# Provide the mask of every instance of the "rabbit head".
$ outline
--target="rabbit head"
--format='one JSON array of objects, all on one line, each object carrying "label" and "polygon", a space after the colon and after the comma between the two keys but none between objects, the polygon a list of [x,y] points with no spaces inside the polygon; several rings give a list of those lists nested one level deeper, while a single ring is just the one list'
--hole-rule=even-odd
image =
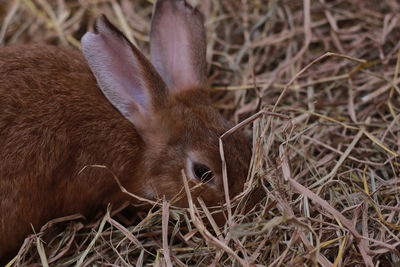
[{"label": "rabbit head", "polygon": [[[193,199],[202,198],[207,205],[215,205],[224,201],[223,172],[218,138],[233,126],[221,116],[211,105],[207,90],[206,41],[202,15],[183,0],[159,0],[155,6],[151,28],[151,62],[117,29],[103,16],[97,20],[95,33],[87,33],[82,39],[83,53],[97,81],[98,85],[111,104],[128,120],[132,123],[144,146],[141,165],[136,174],[141,182],[141,192],[144,197],[158,199],[164,196],[171,201],[179,195],[185,195],[182,174],[184,170],[190,186],[195,188],[192,192]],[[249,143],[239,131],[223,139],[224,154],[226,159],[229,190],[231,197],[240,192],[245,182],[251,155]],[[177,197],[176,206],[187,206],[187,199]],[[125,185],[129,191],[129,185]]]}]

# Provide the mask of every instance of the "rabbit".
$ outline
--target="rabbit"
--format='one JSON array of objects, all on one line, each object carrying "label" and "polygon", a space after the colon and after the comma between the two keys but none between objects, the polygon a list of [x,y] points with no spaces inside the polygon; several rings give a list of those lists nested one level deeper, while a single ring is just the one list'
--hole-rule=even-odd
[{"label": "rabbit", "polygon": [[[159,0],[155,4],[150,33],[150,61],[145,57],[124,35],[103,16],[97,19],[94,32],[88,32],[81,38],[82,52],[66,48],[40,44],[0,47],[0,260],[14,255],[26,236],[36,231],[49,220],[79,212],[89,218],[109,204],[118,205],[127,201],[134,205],[142,202],[122,192],[115,179],[131,193],[152,200],[166,199],[171,200],[179,194],[184,196],[173,204],[179,207],[188,207],[183,187],[182,169],[184,171],[191,187],[198,185],[191,195],[195,201],[200,196],[208,206],[218,205],[225,200],[219,142],[219,137],[233,126],[212,107],[207,91],[206,37],[202,14],[183,0]],[[251,156],[250,142],[242,133],[238,131],[223,139],[228,178],[229,192],[231,198],[240,193],[245,184]]]}]

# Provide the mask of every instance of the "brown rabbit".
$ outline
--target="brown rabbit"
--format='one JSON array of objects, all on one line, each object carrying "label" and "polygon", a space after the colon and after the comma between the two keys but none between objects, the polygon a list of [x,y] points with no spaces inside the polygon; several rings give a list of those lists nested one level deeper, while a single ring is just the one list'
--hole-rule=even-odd
[{"label": "brown rabbit", "polygon": [[[193,199],[201,196],[208,206],[224,202],[222,171],[218,138],[232,126],[212,108],[207,93],[205,28],[201,14],[182,0],[158,0],[152,20],[151,37],[151,63],[104,17],[97,20],[96,33],[86,33],[82,39],[83,55],[79,52],[64,48],[41,45],[28,45],[0,48],[0,260],[16,252],[25,237],[32,232],[32,227],[37,230],[50,219],[75,213],[91,216],[109,203],[118,204],[128,200],[135,204],[136,200],[122,193],[113,177],[112,172],[127,190],[139,196],[155,200],[165,197],[170,200],[182,192],[183,184],[181,170],[185,170],[191,185],[202,183],[200,187],[192,192]],[[250,157],[249,142],[239,133],[235,133],[224,140],[224,146],[231,197],[239,193],[245,183]],[[174,205],[187,207],[187,199],[183,198]],[[90,165],[103,165],[108,168],[97,168]]]}]

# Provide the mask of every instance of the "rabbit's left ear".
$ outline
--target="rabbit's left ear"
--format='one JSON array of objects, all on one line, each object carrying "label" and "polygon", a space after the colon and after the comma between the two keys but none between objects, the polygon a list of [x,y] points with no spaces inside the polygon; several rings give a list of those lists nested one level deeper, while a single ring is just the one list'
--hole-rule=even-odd
[{"label": "rabbit's left ear", "polygon": [[168,95],[165,84],[152,65],[140,51],[128,41],[124,35],[108,21],[106,17],[102,16],[96,21],[96,33],[86,33],[82,39],[82,50],[91,70],[96,78],[98,85],[110,103],[127,119],[133,123],[140,134],[144,137],[153,130],[150,126],[157,123],[152,123],[155,119],[155,113],[163,104]]},{"label": "rabbit's left ear", "polygon": [[192,8],[185,0],[158,0],[155,7],[152,19],[150,44],[151,50],[151,61],[169,88],[172,92],[196,88],[201,88],[207,86],[206,41],[206,37],[204,23],[202,14],[196,9]]}]

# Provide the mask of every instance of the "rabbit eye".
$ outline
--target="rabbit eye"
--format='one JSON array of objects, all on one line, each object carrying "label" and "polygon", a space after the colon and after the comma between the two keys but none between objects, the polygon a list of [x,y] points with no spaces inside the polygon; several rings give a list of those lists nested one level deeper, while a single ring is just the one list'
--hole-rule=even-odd
[{"label": "rabbit eye", "polygon": [[193,172],[198,180],[202,181],[203,182],[207,182],[211,180],[214,176],[210,168],[202,164],[198,163],[194,163],[193,166]]}]

